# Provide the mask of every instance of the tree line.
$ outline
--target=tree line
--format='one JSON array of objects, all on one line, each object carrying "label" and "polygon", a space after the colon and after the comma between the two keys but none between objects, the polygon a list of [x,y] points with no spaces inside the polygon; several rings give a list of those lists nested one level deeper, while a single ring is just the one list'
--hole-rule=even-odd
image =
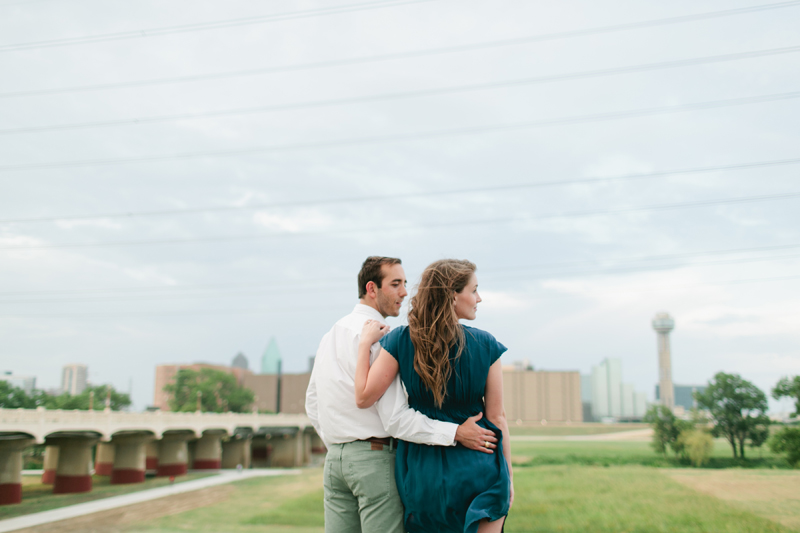
[{"label": "tree line", "polygon": [[[723,438],[731,445],[733,458],[744,460],[746,447],[757,448],[767,443],[774,453],[784,455],[791,466],[796,468],[800,467],[800,427],[786,426],[770,435],[770,420],[766,413],[768,409],[767,395],[756,386],[738,375],[718,372],[703,392],[695,392],[694,397],[699,408],[693,411],[691,419],[687,420],[676,417],[670,409],[664,406],[653,406],[648,411],[644,420],[654,428],[653,447],[658,453],[667,454],[667,449],[671,449],[676,456],[688,458],[697,466],[701,466],[709,460],[713,444],[712,437]],[[789,398],[795,401],[794,417],[800,417],[800,376],[782,378],[771,392],[775,399]]]},{"label": "tree line", "polygon": [[0,380],[0,407],[10,409],[22,408],[27,409],[34,409],[41,407],[48,409],[82,410],[97,409],[105,409],[107,400],[111,410],[120,410],[128,408],[131,404],[129,395],[115,390],[111,385],[105,385],[89,386],[79,394],[73,395],[66,392],[58,394],[52,394],[38,389],[29,394],[23,389],[14,386],[4,380]]},{"label": "tree line", "polygon": [[[189,369],[182,369],[177,372],[174,381],[163,388],[170,396],[170,410],[178,412],[192,412],[197,411],[218,413],[227,412],[241,413],[250,410],[254,403],[255,397],[252,391],[238,384],[235,377],[227,372],[211,369],[201,369],[197,371]],[[128,408],[132,403],[128,394],[118,392],[110,385],[89,386],[77,396],[64,393],[53,395],[41,390],[34,390],[31,394],[0,379],[0,408],[14,408],[33,409],[37,408],[75,410],[104,409],[108,399],[111,410],[120,410]]]}]

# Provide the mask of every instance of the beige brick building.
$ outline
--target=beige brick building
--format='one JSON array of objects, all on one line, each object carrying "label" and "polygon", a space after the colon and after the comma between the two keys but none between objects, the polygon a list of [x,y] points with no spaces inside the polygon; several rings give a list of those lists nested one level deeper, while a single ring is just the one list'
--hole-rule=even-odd
[{"label": "beige brick building", "polygon": [[504,388],[504,405],[507,418],[511,424],[518,419],[524,422],[535,421],[560,422],[583,422],[582,406],[580,390],[580,374],[576,371],[559,371],[505,370],[503,374]]}]

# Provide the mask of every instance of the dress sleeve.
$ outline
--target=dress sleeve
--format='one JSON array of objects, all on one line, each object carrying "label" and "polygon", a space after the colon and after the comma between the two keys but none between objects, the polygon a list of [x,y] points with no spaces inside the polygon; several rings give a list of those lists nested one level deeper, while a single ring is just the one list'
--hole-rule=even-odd
[{"label": "dress sleeve", "polygon": [[392,355],[392,357],[399,362],[399,343],[403,328],[393,329],[379,341],[382,348]]},{"label": "dress sleeve", "polygon": [[489,335],[488,345],[490,358],[490,366],[496,362],[502,355],[503,353],[507,351],[507,347],[495,339],[493,336]]}]

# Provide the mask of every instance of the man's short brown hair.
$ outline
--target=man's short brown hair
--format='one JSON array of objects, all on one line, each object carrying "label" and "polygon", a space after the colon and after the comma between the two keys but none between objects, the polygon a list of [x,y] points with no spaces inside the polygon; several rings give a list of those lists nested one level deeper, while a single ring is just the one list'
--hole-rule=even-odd
[{"label": "man's short brown hair", "polygon": [[402,264],[400,258],[373,256],[369,256],[364,262],[358,276],[358,298],[360,299],[366,296],[366,286],[368,282],[373,281],[380,289],[383,277],[382,270],[382,266],[387,265]]}]

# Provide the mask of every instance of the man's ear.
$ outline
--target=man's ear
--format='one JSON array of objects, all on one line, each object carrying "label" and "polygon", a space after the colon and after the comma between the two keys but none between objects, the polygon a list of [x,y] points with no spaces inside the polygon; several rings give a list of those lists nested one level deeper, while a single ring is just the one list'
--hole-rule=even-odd
[{"label": "man's ear", "polygon": [[376,297],[377,289],[376,283],[372,281],[368,281],[365,288],[368,296],[372,297]]}]

